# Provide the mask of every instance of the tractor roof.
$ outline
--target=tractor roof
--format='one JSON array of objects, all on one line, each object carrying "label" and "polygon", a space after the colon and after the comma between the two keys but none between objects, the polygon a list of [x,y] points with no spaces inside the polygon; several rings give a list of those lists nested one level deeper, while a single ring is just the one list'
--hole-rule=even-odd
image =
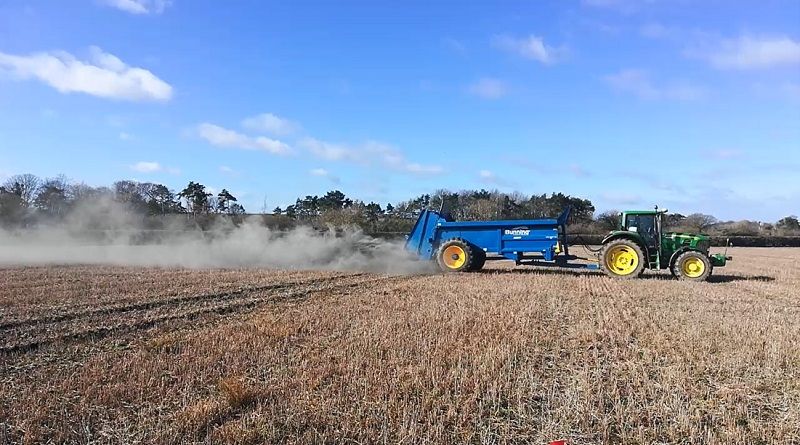
[{"label": "tractor roof", "polygon": [[667,213],[669,211],[666,209],[660,209],[656,210],[627,210],[622,213],[629,214],[634,214],[651,215]]}]

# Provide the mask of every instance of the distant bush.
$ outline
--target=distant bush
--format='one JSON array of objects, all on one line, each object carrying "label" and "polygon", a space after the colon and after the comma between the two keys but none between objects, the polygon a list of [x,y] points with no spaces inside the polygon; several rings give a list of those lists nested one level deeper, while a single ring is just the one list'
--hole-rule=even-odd
[{"label": "distant bush", "polygon": [[728,227],[722,229],[722,235],[741,236],[757,236],[762,235],[761,231],[761,227],[758,223],[750,221],[739,221],[729,225]]}]

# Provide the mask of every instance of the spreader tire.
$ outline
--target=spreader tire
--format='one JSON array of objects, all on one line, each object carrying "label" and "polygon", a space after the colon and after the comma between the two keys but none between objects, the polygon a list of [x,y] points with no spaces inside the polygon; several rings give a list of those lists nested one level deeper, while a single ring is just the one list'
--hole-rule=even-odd
[{"label": "spreader tire", "polygon": [[635,242],[631,240],[622,238],[610,241],[603,246],[600,253],[600,268],[606,275],[614,278],[627,279],[638,278],[644,272],[645,266],[645,256],[640,246]]},{"label": "spreader tire", "polygon": [[469,271],[480,271],[485,264],[486,260],[486,254],[483,250],[476,248],[472,248],[475,255],[472,266]]},{"label": "spreader tire", "polygon": [[678,256],[672,268],[674,274],[679,280],[690,281],[706,281],[713,271],[713,266],[707,255],[701,252],[695,251],[688,251]]},{"label": "spreader tire", "polygon": [[454,238],[441,244],[436,255],[437,262],[441,270],[445,272],[459,272],[470,271],[474,266],[476,258],[475,249],[462,239],[458,238]]}]

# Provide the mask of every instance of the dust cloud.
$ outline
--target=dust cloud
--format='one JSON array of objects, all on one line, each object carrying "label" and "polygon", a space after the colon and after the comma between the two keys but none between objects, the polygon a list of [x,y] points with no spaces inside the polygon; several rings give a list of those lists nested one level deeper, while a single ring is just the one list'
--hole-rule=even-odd
[{"label": "dust cloud", "polygon": [[285,231],[271,230],[250,218],[238,227],[226,220],[209,230],[187,230],[185,225],[157,230],[141,230],[141,218],[128,211],[110,205],[75,210],[58,224],[42,225],[23,230],[0,230],[0,266],[15,266],[61,264],[85,264],[201,268],[259,268],[358,271],[389,274],[416,274],[431,271],[431,265],[414,257],[404,250],[403,241],[388,241],[369,237],[357,228],[321,232],[309,227],[300,227]]}]

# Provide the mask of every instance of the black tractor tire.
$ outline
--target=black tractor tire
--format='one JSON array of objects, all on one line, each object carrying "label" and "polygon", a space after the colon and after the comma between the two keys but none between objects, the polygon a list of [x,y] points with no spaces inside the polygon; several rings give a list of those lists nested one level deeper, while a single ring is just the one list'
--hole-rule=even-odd
[{"label": "black tractor tire", "polygon": [[[646,259],[642,249],[637,243],[629,239],[622,238],[610,241],[603,245],[600,252],[599,265],[603,273],[610,277],[620,279],[631,279],[640,277],[644,272],[646,264]],[[611,263],[612,256],[621,252],[625,252],[628,256],[634,255],[636,257],[635,266],[633,264],[633,259],[629,260],[626,264],[619,262]]]},{"label": "black tractor tire", "polygon": [[469,270],[473,272],[480,271],[484,267],[486,260],[486,252],[481,249],[477,248],[473,248],[475,256],[472,266]]},{"label": "black tractor tire", "polygon": [[468,243],[462,239],[458,238],[453,238],[441,244],[437,251],[436,256],[437,263],[440,269],[445,272],[462,272],[471,271],[474,266],[477,259],[476,250]]},{"label": "black tractor tire", "polygon": [[705,253],[697,251],[688,251],[679,255],[676,259],[674,264],[671,268],[673,275],[680,280],[685,281],[705,281],[713,274],[713,266],[709,258]]}]

